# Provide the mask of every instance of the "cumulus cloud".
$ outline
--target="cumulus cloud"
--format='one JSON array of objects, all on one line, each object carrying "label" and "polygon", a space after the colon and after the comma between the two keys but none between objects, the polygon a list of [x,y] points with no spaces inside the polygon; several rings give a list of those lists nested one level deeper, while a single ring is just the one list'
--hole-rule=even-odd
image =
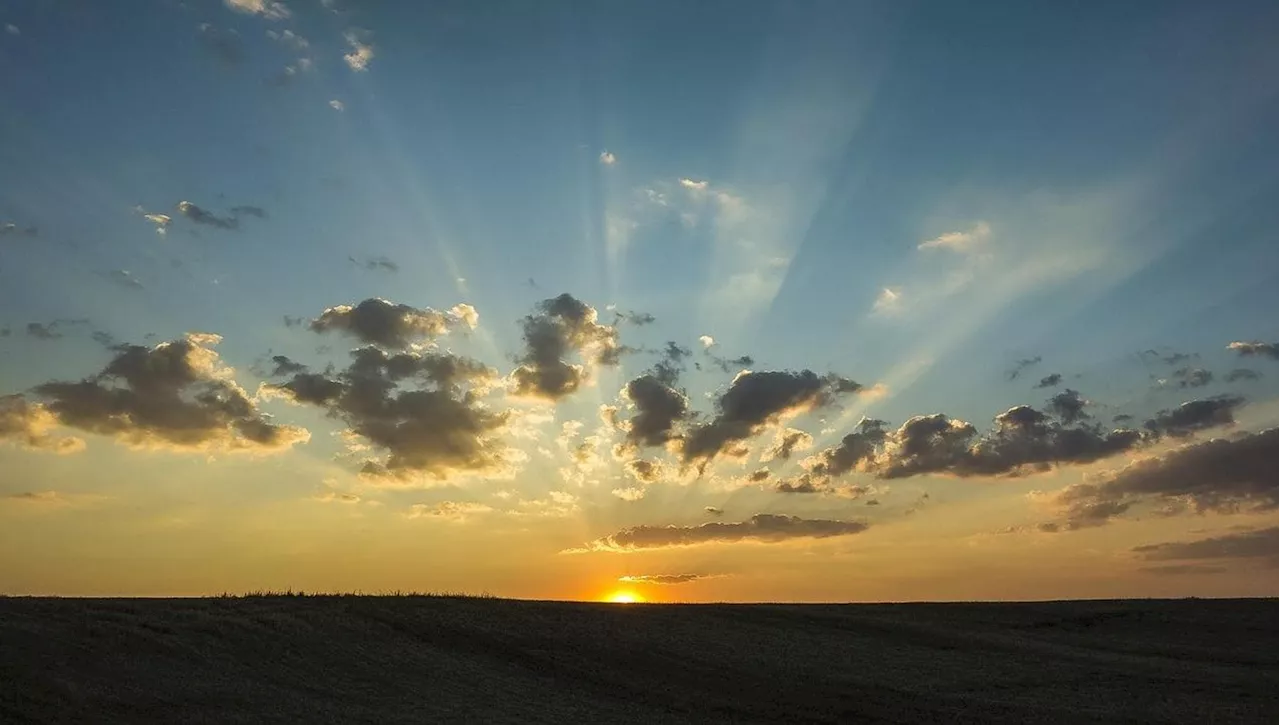
[{"label": "cumulus cloud", "polygon": [[539,302],[534,313],[525,317],[521,322],[525,352],[518,360],[520,364],[512,373],[513,391],[516,395],[555,401],[575,393],[588,377],[585,365],[568,362],[565,358],[575,352],[589,365],[616,365],[623,350],[619,344],[617,327],[598,324],[596,310],[567,293]]},{"label": "cumulus cloud", "polygon": [[392,349],[406,349],[419,342],[432,340],[462,325],[473,327],[478,318],[473,307],[466,305],[458,305],[447,313],[428,308],[420,309],[379,298],[369,298],[355,305],[340,305],[328,308],[308,325],[311,330],[319,333],[338,332],[351,336],[365,343]]},{"label": "cumulus cloud", "polygon": [[1259,341],[1236,341],[1228,344],[1227,349],[1237,352],[1239,355],[1248,357],[1255,356],[1265,356],[1275,360],[1280,354],[1280,343],[1270,343]]},{"label": "cumulus cloud", "polygon": [[1058,386],[1061,382],[1063,378],[1062,374],[1054,373],[1047,376],[1043,377],[1035,387],[1038,388],[1049,388]]},{"label": "cumulus cloud", "polygon": [[341,100],[333,99],[328,102],[329,106],[336,111],[341,112],[345,110],[345,104]]},{"label": "cumulus cloud", "polygon": [[225,5],[232,10],[242,13],[256,15],[272,20],[280,20],[289,18],[291,14],[289,9],[284,3],[277,0],[224,0]]},{"label": "cumulus cloud", "polygon": [[991,228],[988,223],[979,221],[969,231],[955,231],[945,233],[935,238],[922,242],[917,247],[922,250],[939,249],[945,249],[957,252],[968,252],[973,250],[990,236]]},{"label": "cumulus cloud", "polygon": [[874,461],[878,450],[886,441],[889,434],[885,429],[887,423],[883,420],[864,418],[857,425],[854,431],[844,436],[839,444],[820,453],[802,463],[811,473],[820,476],[834,477],[843,475],[853,471],[866,470],[867,465]]},{"label": "cumulus cloud", "polygon": [[716,414],[712,420],[692,427],[682,441],[680,452],[684,463],[699,462],[703,465],[720,453],[737,454],[738,444],[755,436],[767,426],[790,416],[833,405],[840,396],[857,392],[863,387],[854,381],[832,374],[820,376],[809,370],[799,372],[783,371],[754,372],[744,371],[736,376],[728,388],[716,401]]},{"label": "cumulus cloud", "polygon": [[901,289],[891,288],[883,288],[873,303],[872,314],[887,315],[901,311],[903,305]]},{"label": "cumulus cloud", "polygon": [[239,228],[239,220],[236,216],[220,217],[204,209],[189,201],[179,201],[176,208],[178,213],[194,223],[226,230],[234,230]]},{"label": "cumulus cloud", "polygon": [[606,150],[600,153],[599,158],[600,163],[607,166],[611,166],[615,164],[617,160],[615,154],[614,154]]},{"label": "cumulus cloud", "polygon": [[1178,381],[1179,388],[1193,388],[1205,386],[1212,382],[1213,376],[1210,371],[1200,368],[1183,367],[1176,370],[1172,373],[1172,377]]},{"label": "cumulus cloud", "polygon": [[638,583],[662,585],[678,585],[709,578],[715,578],[716,575],[696,574],[684,574],[627,575],[618,578],[618,582],[631,583]]},{"label": "cumulus cloud", "polygon": [[660,526],[642,525],[623,529],[614,534],[590,542],[582,549],[570,550],[565,553],[578,553],[588,551],[627,552],[648,549],[746,541],[765,543],[778,543],[796,539],[837,537],[860,533],[869,527],[865,522],[815,519],[807,519],[791,516],[768,514],[756,514],[746,521],[732,523],[710,522],[692,526]]},{"label": "cumulus cloud", "polygon": [[686,178],[681,178],[679,181],[680,186],[692,192],[705,192],[709,185],[709,182],[705,180],[694,180]]},{"label": "cumulus cloud", "polygon": [[709,348],[715,345],[716,343],[715,339],[709,335],[703,335],[698,338],[700,343],[702,344],[704,348]]},{"label": "cumulus cloud", "polygon": [[63,454],[78,452],[84,448],[84,443],[81,439],[70,437],[56,437],[51,433],[58,425],[57,417],[42,404],[29,402],[23,395],[0,395],[0,442],[6,442],[31,450],[51,452]]},{"label": "cumulus cloud", "polygon": [[350,50],[342,57],[352,71],[359,72],[366,71],[375,54],[374,48],[368,41],[369,31],[353,27],[344,33],[344,38]]},{"label": "cumulus cloud", "polygon": [[632,502],[643,499],[646,493],[645,489],[641,487],[628,487],[624,488],[616,488],[611,491],[612,495],[625,501]]},{"label": "cumulus cloud", "polygon": [[1182,403],[1177,409],[1163,410],[1144,423],[1146,429],[1158,435],[1168,435],[1174,437],[1187,437],[1199,431],[1217,427],[1228,427],[1235,424],[1234,411],[1245,404],[1245,399],[1237,396],[1218,396],[1210,398],[1193,400]]},{"label": "cumulus cloud", "polygon": [[660,479],[662,472],[662,464],[656,461],[638,459],[627,461],[625,467],[628,473],[637,481],[641,483],[652,483]]},{"label": "cumulus cloud", "polygon": [[1236,533],[1184,542],[1168,542],[1135,547],[1133,551],[1145,559],[1151,561],[1259,558],[1275,560],[1280,549],[1280,530],[1276,526],[1240,533]]},{"label": "cumulus cloud", "polygon": [[447,353],[388,352],[372,346],[352,350],[352,364],[335,376],[300,371],[284,383],[264,385],[263,394],[283,396],[297,403],[318,406],[348,425],[347,438],[361,441],[385,455],[364,460],[361,473],[391,482],[411,482],[424,476],[445,481],[461,475],[508,475],[519,457],[502,439],[511,419],[511,411],[492,411],[482,399],[497,378],[497,372],[477,361]]},{"label": "cumulus cloud", "polygon": [[161,236],[165,236],[172,221],[171,217],[165,214],[148,212],[141,206],[135,206],[134,211],[144,219],[154,225],[156,233]]},{"label": "cumulus cloud", "polygon": [[662,381],[655,374],[646,374],[628,382],[623,391],[623,397],[637,413],[627,422],[625,435],[627,442],[636,447],[663,446],[674,437],[673,430],[676,424],[684,419],[689,411],[689,404],[685,395]]},{"label": "cumulus cloud", "polygon": [[271,452],[282,450],[309,439],[306,429],[269,422],[234,380],[232,370],[224,366],[212,346],[220,342],[220,336],[203,333],[190,333],[183,338],[148,347],[137,345],[117,345],[114,358],[97,374],[77,382],[49,382],[36,386],[33,393],[44,402],[45,409],[63,426],[110,437],[130,447],[183,450]]},{"label": "cumulus cloud", "polygon": [[304,372],[308,369],[306,365],[295,361],[284,355],[274,355],[271,359],[274,365],[271,375],[275,377],[289,376]]},{"label": "cumulus cloud", "polygon": [[1066,423],[1073,423],[1092,417],[1084,411],[1089,402],[1082,397],[1079,392],[1071,389],[1067,389],[1050,398],[1046,406],[1049,411],[1060,418]]},{"label": "cumulus cloud", "polygon": [[1040,527],[1046,531],[1069,530],[1102,525],[1140,505],[1157,505],[1166,515],[1185,511],[1225,513],[1274,510],[1277,506],[1278,459],[1280,455],[1276,428],[1229,439],[1215,439],[1189,444],[1162,456],[1149,458],[1132,463],[1103,481],[1074,484],[1052,496],[1051,502],[1061,509],[1062,523],[1051,522]]}]

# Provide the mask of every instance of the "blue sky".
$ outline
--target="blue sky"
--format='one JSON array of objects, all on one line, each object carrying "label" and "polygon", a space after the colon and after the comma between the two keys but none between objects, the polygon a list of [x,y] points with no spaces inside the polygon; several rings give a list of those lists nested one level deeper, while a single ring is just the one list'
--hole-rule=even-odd
[{"label": "blue sky", "polygon": [[[17,0],[0,11],[0,222],[16,225],[0,242],[0,394],[95,374],[116,354],[89,337],[96,330],[118,342],[152,346],[194,330],[220,334],[217,353],[262,410],[310,431],[310,440],[267,460],[185,453],[139,459],[93,430],[83,460],[137,468],[140,491],[171,466],[199,466],[203,476],[289,477],[244,499],[305,496],[316,484],[364,490],[331,416],[258,395],[268,354],[283,354],[316,368],[346,365],[347,340],[283,324],[284,316],[315,320],[328,307],[378,297],[422,309],[474,305],[481,324],[437,341],[445,350],[477,357],[506,377],[522,352],[520,319],[565,291],[611,323],[615,311],[653,314],[653,324],[616,326],[622,345],[644,349],[590,371],[591,384],[545,409],[514,401],[532,431],[515,445],[530,456],[512,483],[532,500],[561,488],[563,463],[551,442],[567,421],[595,430],[601,405],[620,405],[618,390],[657,360],[653,351],[670,339],[694,352],[680,382],[693,407],[711,414],[738,369],[834,372],[862,383],[865,392],[844,407],[802,412],[815,452],[837,442],[863,414],[897,424],[940,411],[985,430],[993,416],[1019,403],[1038,407],[1064,387],[1081,391],[1096,422],[1127,413],[1139,421],[1195,397],[1239,395],[1250,401],[1234,432],[1275,424],[1274,364],[1226,349],[1230,341],[1274,341],[1277,327],[1274,5],[1259,2],[991,3],[798,2],[400,3],[347,0],[90,2]],[[635,514],[607,494],[625,481],[626,458],[614,454],[590,482],[604,498],[576,490],[580,519],[627,526],[689,520],[690,489],[715,506],[703,483],[663,482],[687,493]],[[14,445],[0,451],[30,477],[7,494],[64,489],[65,461]],[[28,323],[82,319],[48,340],[23,333]],[[448,480],[449,501],[482,502],[491,491]],[[1180,387],[1174,371],[1189,366],[1210,372],[1212,383]],[[743,515],[776,510],[768,491],[753,492]],[[227,222],[223,229],[179,212],[183,200]],[[389,512],[419,501],[400,490],[384,501]],[[718,368],[710,356],[752,358],[752,364]],[[843,520],[842,508],[813,504],[810,513]],[[110,486],[77,477],[74,486],[99,493]],[[780,478],[807,470],[794,461],[773,472]],[[766,445],[780,417],[748,442]],[[1065,485],[1090,474],[1055,468]],[[171,217],[162,235],[144,213]],[[1198,356],[1174,365],[1155,359],[1176,353]],[[419,497],[439,505],[438,480]],[[1241,366],[1262,374],[1226,382]],[[674,469],[679,451],[654,451]],[[1015,380],[1008,371],[1037,357]],[[1061,384],[1033,387],[1054,372]]]}]

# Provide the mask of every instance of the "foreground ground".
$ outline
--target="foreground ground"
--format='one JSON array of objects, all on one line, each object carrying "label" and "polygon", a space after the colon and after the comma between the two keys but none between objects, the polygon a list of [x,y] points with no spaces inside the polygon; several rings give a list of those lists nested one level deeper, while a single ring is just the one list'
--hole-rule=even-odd
[{"label": "foreground ground", "polygon": [[1002,604],[840,605],[604,605],[429,597],[269,597],[173,600],[0,599],[0,722],[309,723],[335,722],[634,723],[689,722],[1152,722],[1185,723],[1274,722],[1277,705],[1277,604],[1275,600],[1205,600]]}]

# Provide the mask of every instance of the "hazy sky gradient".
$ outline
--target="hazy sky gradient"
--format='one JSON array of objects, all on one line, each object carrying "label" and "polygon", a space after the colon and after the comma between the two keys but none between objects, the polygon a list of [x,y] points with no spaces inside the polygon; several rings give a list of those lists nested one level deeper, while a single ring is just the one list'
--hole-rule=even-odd
[{"label": "hazy sky gradient", "polygon": [[[0,590],[7,593],[196,594],[268,588],[487,591],[504,596],[596,599],[624,589],[652,600],[848,600],[1276,594],[1277,83],[1274,3],[378,2],[371,0],[17,0],[0,9],[0,390],[0,467]],[[368,344],[415,370],[353,367],[350,351]],[[856,431],[865,447],[840,471],[824,455]],[[343,392],[308,403],[296,374]],[[1137,548],[1200,541],[1198,548]]]}]

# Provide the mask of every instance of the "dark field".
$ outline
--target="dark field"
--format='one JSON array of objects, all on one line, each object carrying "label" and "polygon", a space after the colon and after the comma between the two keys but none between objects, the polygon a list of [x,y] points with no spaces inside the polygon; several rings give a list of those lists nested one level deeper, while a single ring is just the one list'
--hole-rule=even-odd
[{"label": "dark field", "polygon": [[1106,601],[1015,604],[794,605],[605,605],[436,597],[254,597],[176,600],[0,599],[0,722],[309,723],[539,722],[558,723],[745,722],[812,723],[861,722],[1150,722],[1181,723],[1275,722],[1277,707],[1277,604],[1275,600]]}]

